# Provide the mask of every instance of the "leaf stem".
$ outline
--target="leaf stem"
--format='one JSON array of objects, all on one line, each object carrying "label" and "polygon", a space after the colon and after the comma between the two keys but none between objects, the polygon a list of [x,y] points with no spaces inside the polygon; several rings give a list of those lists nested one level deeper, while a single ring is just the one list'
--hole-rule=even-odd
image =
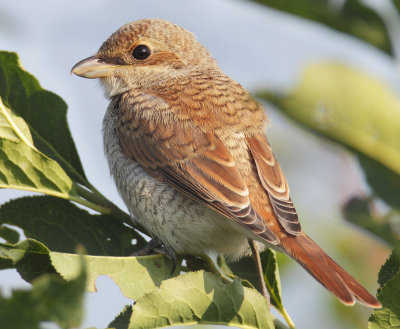
[{"label": "leaf stem", "polygon": [[129,224],[131,223],[131,219],[130,215],[123,211],[113,203],[107,199],[99,192],[95,189],[96,192],[91,191],[82,186],[82,185],[75,182],[75,187],[78,194],[85,199],[91,204],[95,204],[99,207],[106,210],[106,212],[100,210],[100,212],[105,214],[112,215],[118,219],[119,221],[124,222]]},{"label": "leaf stem", "polygon": [[281,311],[280,309],[279,311],[285,320],[289,327],[289,328],[293,329],[297,328],[296,327],[294,323],[285,309],[282,307]]},{"label": "leaf stem", "polygon": [[85,199],[81,198],[77,196],[70,196],[69,199],[70,200],[85,206],[100,213],[108,215],[111,215],[111,211],[112,212],[110,208],[104,207],[91,202]]}]

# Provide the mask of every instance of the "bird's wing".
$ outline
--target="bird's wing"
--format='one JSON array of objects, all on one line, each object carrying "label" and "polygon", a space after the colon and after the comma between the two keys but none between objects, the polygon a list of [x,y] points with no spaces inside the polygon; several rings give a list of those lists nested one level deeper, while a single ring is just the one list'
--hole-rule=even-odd
[{"label": "bird's wing", "polygon": [[268,193],[274,211],[280,223],[287,232],[291,234],[297,235],[301,233],[301,228],[296,210],[290,197],[288,184],[279,164],[272,151],[267,139],[264,135],[257,135],[256,137],[247,137],[247,143],[256,165],[258,175],[263,187]]},{"label": "bird's wing", "polygon": [[204,132],[188,123],[177,123],[172,121],[167,124],[161,121],[147,120],[142,116],[139,124],[132,116],[132,112],[121,113],[122,118],[118,127],[121,147],[127,156],[142,166],[152,176],[166,182],[181,192],[203,204],[208,206],[249,228],[255,233],[270,243],[275,244],[279,242],[277,236],[269,230],[267,226],[250,204],[247,186],[237,167],[231,154],[221,141],[214,133]]}]

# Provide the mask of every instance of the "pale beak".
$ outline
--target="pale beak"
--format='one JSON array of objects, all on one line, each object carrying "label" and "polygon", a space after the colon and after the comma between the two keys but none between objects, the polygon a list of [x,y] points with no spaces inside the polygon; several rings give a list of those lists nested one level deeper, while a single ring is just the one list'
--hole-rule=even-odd
[{"label": "pale beak", "polygon": [[102,78],[111,76],[113,73],[115,68],[120,67],[121,65],[109,63],[98,58],[94,56],[92,56],[81,61],[74,65],[72,69],[71,68],[71,72],[79,76],[92,79],[97,78]]}]

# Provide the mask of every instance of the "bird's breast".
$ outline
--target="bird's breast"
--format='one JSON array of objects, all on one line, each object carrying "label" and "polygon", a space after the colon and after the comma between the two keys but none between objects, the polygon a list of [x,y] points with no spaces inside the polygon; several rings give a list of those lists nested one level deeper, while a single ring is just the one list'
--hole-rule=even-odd
[{"label": "bird's breast", "polygon": [[[103,123],[104,148],[111,172],[121,196],[135,221],[139,222],[153,236],[157,236],[167,245],[173,248],[176,252],[196,255],[212,250],[224,255],[231,259],[237,259],[250,252],[246,238],[238,224],[213,210],[182,194],[167,184],[152,177],[137,163],[125,155],[120,145],[118,133],[118,114],[114,104],[112,103],[106,113]],[[232,139],[232,148],[236,147]]]}]

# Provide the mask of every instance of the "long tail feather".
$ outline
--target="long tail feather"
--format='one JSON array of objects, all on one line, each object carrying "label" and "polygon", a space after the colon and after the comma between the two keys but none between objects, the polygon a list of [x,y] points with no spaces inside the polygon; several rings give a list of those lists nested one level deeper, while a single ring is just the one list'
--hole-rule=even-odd
[{"label": "long tail feather", "polygon": [[319,246],[304,234],[294,237],[293,236],[282,239],[282,246],[285,250],[287,254],[296,260],[312,275],[324,286],[331,292],[343,303],[347,305],[352,305],[357,301],[370,307],[376,308],[380,308],[381,304],[359,283],[322,250]]}]

